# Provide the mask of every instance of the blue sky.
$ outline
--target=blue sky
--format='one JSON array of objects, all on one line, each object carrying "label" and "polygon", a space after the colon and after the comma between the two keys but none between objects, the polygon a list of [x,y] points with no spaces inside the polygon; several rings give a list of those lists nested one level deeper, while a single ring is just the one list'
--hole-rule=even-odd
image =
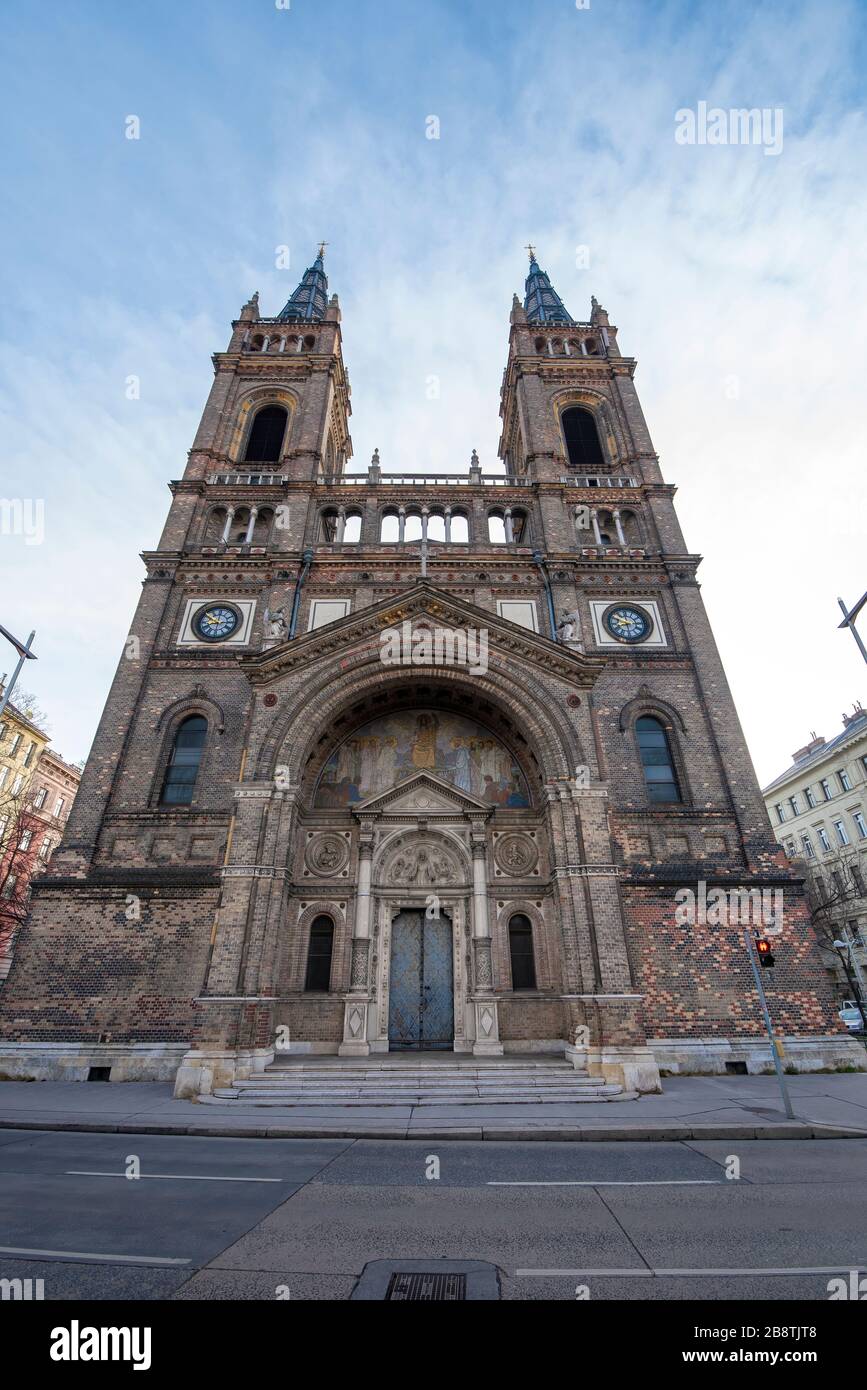
[{"label": "blue sky", "polygon": [[[226,345],[230,321],[257,287],[266,314],[282,306],[324,236],[332,291],[339,292],[353,393],[355,464],[363,468],[377,445],[388,471],[463,471],[473,448],[494,468],[511,295],[522,288],[530,239],[572,314],[584,319],[594,292],[619,326],[622,350],[639,357],[638,388],[691,548],[704,554],[703,590],[760,776],[769,781],[814,728],[831,736],[842,710],[867,692],[863,663],[850,637],[836,631],[838,591],[854,602],[866,586],[861,398],[865,340],[865,120],[857,101],[867,29],[864,0],[593,0],[586,11],[570,0],[298,0],[282,11],[272,0],[146,0],[5,6],[3,80],[7,213],[0,228],[6,284],[0,329],[0,411],[4,435],[2,496],[45,499],[45,542],[0,535],[1,622],[21,634],[37,627],[40,661],[26,672],[65,757],[86,755],[140,590],[140,550],[155,545],[169,500],[166,482],[181,475],[211,380],[210,354]],[[778,158],[753,147],[682,147],[674,141],[676,110],[698,105],[783,108],[785,139]],[[125,399],[128,375],[141,377],[141,400]],[[127,116],[140,117],[141,139],[124,138]],[[276,247],[290,247],[290,269],[276,269]],[[428,400],[428,376],[441,377],[441,399]],[[440,118],[441,139],[426,139],[428,116]]]}]

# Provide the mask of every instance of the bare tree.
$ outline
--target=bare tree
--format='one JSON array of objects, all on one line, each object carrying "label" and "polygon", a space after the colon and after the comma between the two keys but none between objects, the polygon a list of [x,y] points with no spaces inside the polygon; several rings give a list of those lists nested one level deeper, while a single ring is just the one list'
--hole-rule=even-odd
[{"label": "bare tree", "polygon": [[9,961],[17,934],[27,919],[30,909],[30,887],[33,876],[39,867],[39,832],[45,830],[45,822],[34,812],[32,794],[26,786],[18,792],[6,791],[0,794],[0,968]]},{"label": "bare tree", "polygon": [[47,715],[32,692],[22,688],[20,685],[15,685],[12,696],[12,704],[22,715],[45,734],[50,733],[50,726]]},{"label": "bare tree", "polygon": [[867,905],[867,892],[862,874],[858,852],[854,846],[849,846],[823,858],[820,866],[807,865],[806,861],[800,861],[807,869],[808,893],[814,927],[821,947],[841,965],[845,973],[851,993],[861,1013],[863,1027],[867,1032],[867,1002],[853,971],[849,952],[840,950],[835,944],[847,926],[853,911],[862,911]]}]

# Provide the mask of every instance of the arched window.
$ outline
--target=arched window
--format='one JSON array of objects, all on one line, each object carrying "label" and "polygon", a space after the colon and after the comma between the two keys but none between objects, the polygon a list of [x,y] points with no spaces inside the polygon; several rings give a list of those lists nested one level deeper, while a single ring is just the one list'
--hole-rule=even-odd
[{"label": "arched window", "polygon": [[344,537],[344,544],[359,544],[361,540],[362,518],[360,514],[352,513],[347,516]]},{"label": "arched window", "polygon": [[661,722],[653,717],[643,717],[636,721],[636,733],[650,801],[657,803],[677,803],[682,799],[673,761],[667,732]]},{"label": "arched window", "polygon": [[207,734],[208,724],[204,717],[196,715],[185,719],[177,729],[171,754],[165,776],[160,800],[162,805],[191,805]]},{"label": "arched window", "polygon": [[244,461],[260,463],[269,462],[277,462],[281,459],[283,444],[288,418],[288,413],[285,408],[278,406],[267,406],[257,413],[249,437]]},{"label": "arched window", "polygon": [[488,518],[488,538],[491,544],[506,544],[506,536],[504,516],[501,512],[490,512]]},{"label": "arched window", "polygon": [[329,992],[330,988],[334,930],[334,924],[328,916],[320,916],[315,919],[310,930],[305,988],[305,992]]},{"label": "arched window", "polygon": [[570,466],[585,473],[605,473],[606,469],[601,447],[595,418],[591,412],[581,407],[573,407],[563,412],[562,422],[568,461]]},{"label": "arched window", "polygon": [[415,542],[422,540],[422,519],[420,514],[416,513],[411,513],[406,516],[404,540],[407,542]]},{"label": "arched window", "polygon": [[451,520],[451,542],[458,544],[469,544],[469,529],[467,517],[462,513],[453,513]]},{"label": "arched window", "polygon": [[536,990],[536,977],[532,933],[532,925],[528,917],[521,913],[512,917],[509,923],[509,941],[513,990]]},{"label": "arched window", "polygon": [[398,542],[399,538],[399,517],[397,511],[391,510],[384,513],[382,518],[380,534],[380,542],[387,544],[394,544]]},{"label": "arched window", "polygon": [[428,539],[433,542],[445,543],[445,520],[443,515],[439,513],[432,513],[428,519]]}]

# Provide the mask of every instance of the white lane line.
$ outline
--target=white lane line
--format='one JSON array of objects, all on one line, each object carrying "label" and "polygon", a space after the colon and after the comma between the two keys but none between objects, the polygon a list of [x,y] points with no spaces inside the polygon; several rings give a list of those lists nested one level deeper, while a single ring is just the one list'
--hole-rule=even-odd
[{"label": "white lane line", "polygon": [[485,1185],[507,1187],[621,1187],[715,1185],[720,1186],[730,1186],[729,1180],[642,1180],[638,1181],[604,1180],[554,1181],[490,1181]]},{"label": "white lane line", "polygon": [[614,1269],[609,1268],[546,1270],[520,1269],[515,1271],[516,1277],[541,1277],[545,1278],[566,1277],[635,1277],[639,1278],[662,1277],[694,1277],[698,1276],[713,1277],[775,1276],[795,1277],[807,1275],[829,1275],[867,1272],[867,1266],[846,1264],[826,1267],[782,1268],[680,1269],[650,1268]]},{"label": "white lane line", "polygon": [[156,1179],[190,1181],[206,1181],[244,1183],[281,1183],[283,1179],[271,1178],[233,1177],[202,1175],[187,1175],[148,1173],[142,1173],[133,1177],[125,1173],[92,1171],[84,1170],[65,1170],[65,1175],[72,1175],[117,1178],[122,1178],[129,1181],[138,1181],[142,1179]]},{"label": "white lane line", "polygon": [[144,1265],[179,1266],[189,1265],[192,1261],[186,1258],[174,1258],[63,1251],[0,1246],[0,1254],[59,1259],[75,1261]]}]

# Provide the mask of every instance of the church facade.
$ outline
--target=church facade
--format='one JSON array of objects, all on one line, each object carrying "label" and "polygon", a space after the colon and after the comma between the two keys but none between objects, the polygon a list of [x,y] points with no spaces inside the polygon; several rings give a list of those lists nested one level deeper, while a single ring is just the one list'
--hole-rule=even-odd
[{"label": "church facade", "polygon": [[594,299],[588,320],[573,320],[533,254],[523,303],[515,296],[501,397],[501,472],[486,474],[475,453],[461,476],[389,475],[376,454],[366,473],[350,472],[350,386],[342,355],[340,310],[319,255],[284,310],[267,319],[253,296],[214,361],[214,384],[157,548],[146,554],[142,593],[61,846],[39,886],[0,1003],[0,1073],[16,1076],[175,1080],[177,1095],[203,1094],[264,1069],[281,1052],[364,1057],[394,1051],[447,1051],[479,1057],[552,1052],[632,1091],[658,1090],[660,1073],[770,1067],[742,926],[706,903],[775,901],[776,965],[768,998],[790,1064],[800,1070],[857,1062],[856,1050],[835,1014],[802,889],[772,833],[698,587],[699,558],[687,549],[634,386],[635,360],[621,353],[617,330]]}]

